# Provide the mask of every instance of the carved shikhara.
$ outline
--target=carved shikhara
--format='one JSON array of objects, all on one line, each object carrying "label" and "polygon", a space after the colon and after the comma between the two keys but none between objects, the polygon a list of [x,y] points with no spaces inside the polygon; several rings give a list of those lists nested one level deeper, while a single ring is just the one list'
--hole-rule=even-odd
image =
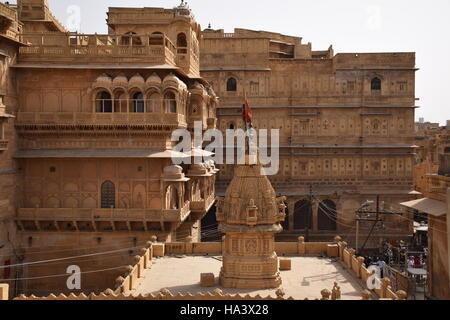
[{"label": "carved shikhara", "polygon": [[285,217],[284,197],[277,198],[274,190],[268,178],[261,174],[261,165],[249,165],[247,155],[246,164],[237,166],[235,170],[235,175],[228,188],[225,197],[218,199],[217,221],[219,222],[219,230],[226,234],[224,240],[223,264],[220,275],[220,284],[227,288],[276,288],[281,285],[281,279],[278,267],[278,259],[275,249],[274,235],[282,230],[280,223]]}]

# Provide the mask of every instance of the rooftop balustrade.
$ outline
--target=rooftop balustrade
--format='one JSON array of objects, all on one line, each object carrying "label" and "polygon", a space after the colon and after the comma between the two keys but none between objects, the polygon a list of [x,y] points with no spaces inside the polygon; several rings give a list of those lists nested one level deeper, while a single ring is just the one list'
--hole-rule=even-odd
[{"label": "rooftop balustrade", "polygon": [[24,42],[29,44],[29,46],[20,48],[19,62],[34,62],[84,64],[110,64],[119,62],[134,63],[157,64],[169,64],[175,66],[176,48],[172,42],[165,35],[92,35],[65,33],[27,33],[22,35]]}]

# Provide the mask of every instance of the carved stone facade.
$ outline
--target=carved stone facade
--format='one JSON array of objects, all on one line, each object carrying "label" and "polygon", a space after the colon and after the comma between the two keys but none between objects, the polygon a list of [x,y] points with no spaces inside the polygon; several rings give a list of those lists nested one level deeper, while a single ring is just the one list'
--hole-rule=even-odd
[{"label": "carved stone facade", "polygon": [[[355,212],[366,199],[373,200],[379,194],[386,207],[414,197],[413,175],[414,157],[415,69],[415,53],[380,53],[366,54],[356,53],[334,54],[332,47],[324,51],[312,51],[310,43],[303,44],[302,39],[269,32],[236,29],[234,33],[229,34],[219,30],[205,29],[201,45],[201,75],[210,82],[222,101],[217,113],[219,130],[244,127],[241,117],[244,91],[247,93],[253,116],[254,129],[280,129],[280,169],[277,175],[269,177],[276,191],[287,196],[288,216],[284,225],[284,237],[295,239],[304,232],[309,222],[311,238],[318,240],[326,236],[330,237],[337,232],[345,234],[348,241],[353,242],[351,238],[355,233]],[[387,219],[385,230],[380,231],[372,244],[377,246],[379,238],[404,238],[412,233],[412,225],[406,220],[396,221]],[[222,194],[233,175],[233,166],[223,166],[217,181],[218,192]],[[313,203],[308,202],[312,185]]]},{"label": "carved stone facade", "polygon": [[249,165],[248,158],[245,165],[236,166],[235,174],[227,189],[225,197],[218,199],[217,212],[217,219],[220,231],[226,234],[224,238],[223,266],[220,275],[220,282],[222,286],[229,288],[277,288],[282,282],[279,274],[278,259],[275,249],[275,234],[282,231],[280,223],[285,217],[284,197],[277,198],[275,192],[266,176],[261,175],[261,165]]}]

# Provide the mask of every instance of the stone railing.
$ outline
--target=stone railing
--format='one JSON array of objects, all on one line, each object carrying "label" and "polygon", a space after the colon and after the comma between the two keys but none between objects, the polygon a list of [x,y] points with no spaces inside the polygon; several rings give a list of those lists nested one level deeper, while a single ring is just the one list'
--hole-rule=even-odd
[{"label": "stone railing", "polygon": [[145,113],[84,113],[62,112],[54,112],[50,113],[46,112],[19,112],[17,115],[17,119],[16,123],[20,125],[31,124],[54,125],[131,125],[151,125],[160,126],[169,125],[173,126],[186,125],[186,117],[182,114]]},{"label": "stone railing", "polygon": [[198,201],[191,201],[191,210],[194,211],[203,211],[201,212],[207,211],[210,206],[212,205],[215,200],[215,194],[211,194],[205,199]]},{"label": "stone railing", "polygon": [[114,293],[117,294],[129,294],[132,290],[136,289],[140,278],[142,278],[143,272],[146,269],[150,269],[152,264],[153,252],[153,244],[149,241],[146,248],[141,249],[142,256],[135,256],[135,265],[126,267],[127,268],[127,272],[124,277],[121,276],[116,279],[116,287]]},{"label": "stone railing", "polygon": [[[368,281],[370,281],[370,277],[375,274],[375,271],[370,272],[364,263],[364,257],[357,257],[355,254],[355,250],[347,247],[347,243],[342,241],[337,242],[339,254],[339,259],[344,267],[347,269],[364,283],[364,286],[367,286]],[[406,300],[407,296],[406,292],[402,290],[395,292],[393,291],[391,286],[390,279],[384,278],[379,280],[379,287],[373,290],[380,299],[401,300]],[[368,300],[370,295],[371,297],[371,292],[367,290],[365,295]]]},{"label": "stone railing", "polygon": [[[299,237],[298,242],[275,242],[275,250],[278,255],[326,255],[330,257],[338,257],[338,247],[336,242],[305,242],[303,237]],[[223,242],[201,242],[199,243],[183,242],[164,243],[166,254],[198,254],[221,255],[223,251]]]},{"label": "stone railing", "polygon": [[189,213],[189,203],[187,203],[181,210],[164,210],[161,216],[161,210],[131,209],[83,209],[77,208],[73,209],[69,208],[22,208],[18,209],[18,214],[16,220],[68,221],[145,221],[151,221],[158,222],[162,221],[169,222],[183,222]]},{"label": "stone railing", "polygon": [[15,10],[7,5],[3,3],[0,3],[0,15],[1,15],[7,18],[12,21],[15,21],[16,19],[16,10]]},{"label": "stone railing", "polygon": [[[168,38],[163,36],[156,39],[158,43],[152,43],[152,39],[147,35],[132,35],[133,41],[129,36],[123,35],[119,36],[111,35],[91,35],[64,33],[55,34],[37,33],[22,33],[23,40],[30,46],[19,48],[19,62],[41,62],[45,61],[50,63],[61,62],[66,62],[70,59],[76,58],[76,63],[98,64],[113,63],[126,59],[127,63],[168,64],[175,65],[176,48]],[[131,44],[139,38],[140,44]],[[69,61],[73,64],[73,59]]]},{"label": "stone railing", "polygon": [[53,294],[45,297],[37,297],[33,295],[29,296],[21,295],[13,300],[23,301],[26,300],[171,300],[175,301],[192,300],[198,301],[205,300],[223,300],[227,301],[258,300],[295,300],[291,297],[285,298],[281,296],[275,297],[270,296],[264,297],[257,295],[253,296],[249,295],[237,294],[236,295],[224,294],[220,289],[216,289],[214,292],[193,294],[189,293],[185,294],[178,293],[174,294],[167,290],[162,290],[158,294],[136,295],[117,293],[108,290],[104,293],[96,294],[92,293],[89,295],[82,294],[78,295],[71,294],[67,296],[63,294],[57,296]]}]

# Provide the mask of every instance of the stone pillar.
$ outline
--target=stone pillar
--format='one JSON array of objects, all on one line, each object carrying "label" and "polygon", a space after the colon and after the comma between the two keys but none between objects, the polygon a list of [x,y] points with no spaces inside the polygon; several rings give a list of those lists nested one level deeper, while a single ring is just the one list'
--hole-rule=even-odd
[{"label": "stone pillar", "polygon": [[299,236],[301,237],[298,237],[298,254],[304,254],[306,253],[306,249],[305,240],[303,236]]},{"label": "stone pillar", "polygon": [[0,301],[3,300],[9,300],[9,284],[0,284]]},{"label": "stone pillar", "polygon": [[381,299],[382,298],[386,298],[386,294],[388,286],[390,286],[390,279],[386,278],[384,278],[380,280],[381,284],[381,287],[378,293]]},{"label": "stone pillar", "polygon": [[185,253],[188,254],[192,254],[193,252],[193,238],[190,236],[189,236],[185,238]]},{"label": "stone pillar", "polygon": [[358,264],[358,269],[357,274],[358,278],[361,278],[361,270],[363,263],[364,265],[365,258],[363,257],[359,257],[357,258]]},{"label": "stone pillar", "polygon": [[344,261],[344,255],[343,253],[346,248],[347,248],[347,244],[344,240],[344,242],[341,242],[340,246],[340,250],[339,248],[340,252],[339,253],[341,261]]}]

